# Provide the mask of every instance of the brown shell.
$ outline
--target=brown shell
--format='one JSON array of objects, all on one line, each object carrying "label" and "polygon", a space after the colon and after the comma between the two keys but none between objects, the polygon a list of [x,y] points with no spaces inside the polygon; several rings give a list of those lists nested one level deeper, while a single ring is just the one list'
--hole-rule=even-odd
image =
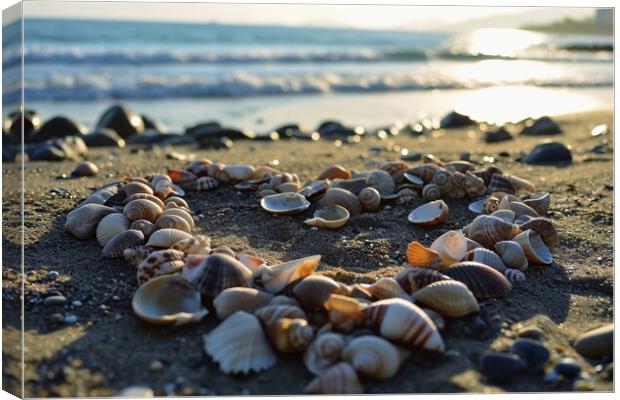
[{"label": "brown shell", "polygon": [[409,165],[403,162],[399,162],[395,161],[396,162],[387,162],[381,165],[379,168],[387,172],[392,176],[400,172],[408,169]]},{"label": "brown shell", "polygon": [[367,176],[366,181],[366,186],[374,188],[383,196],[389,195],[395,192],[396,185],[393,178],[388,172],[381,170],[377,170],[372,172]]},{"label": "brown shell", "polygon": [[189,206],[187,202],[183,199],[177,196],[171,196],[165,200],[165,204],[173,203],[180,207],[185,207],[183,208],[189,209]]},{"label": "brown shell", "polygon": [[209,176],[203,176],[192,182],[190,186],[191,189],[197,191],[204,191],[214,189],[219,186],[219,182],[216,178]]},{"label": "brown shell", "polygon": [[416,241],[409,243],[406,253],[409,264],[414,267],[421,268],[428,268],[436,270],[443,268],[443,261],[441,255],[436,251],[428,248]]},{"label": "brown shell", "polygon": [[164,204],[160,199],[155,196],[151,194],[145,193],[137,193],[127,197],[123,202],[124,206],[125,205],[134,200],[139,199],[145,199],[153,202],[159,206],[163,209],[164,208]]},{"label": "brown shell", "polygon": [[509,209],[515,213],[515,219],[525,215],[535,218],[539,217],[539,214],[533,209],[527,205],[519,201],[515,201],[509,202],[501,200],[500,203],[500,209]]},{"label": "brown shell", "polygon": [[157,219],[156,224],[157,229],[165,229],[167,228],[180,230],[189,233],[191,232],[191,228],[185,219],[176,215],[162,215]]},{"label": "brown shell", "polygon": [[430,201],[432,201],[440,199],[442,194],[441,189],[438,185],[432,183],[428,183],[430,184],[425,185],[422,190],[422,196],[425,200]]},{"label": "brown shell", "polygon": [[362,210],[362,206],[360,201],[356,195],[346,190],[338,188],[330,188],[326,193],[322,200],[323,206],[339,205],[347,209],[351,216],[358,215]]},{"label": "brown shell", "polygon": [[157,276],[174,273],[180,271],[184,265],[183,259],[185,256],[183,252],[168,249],[153,252],[140,262],[137,268],[137,280],[140,285]]},{"label": "brown shell", "polygon": [[142,232],[137,230],[130,229],[116,235],[111,239],[107,243],[103,248],[102,252],[105,257],[122,257],[125,249],[140,245],[144,243],[145,238]]},{"label": "brown shell", "polygon": [[466,192],[469,197],[474,198],[482,195],[486,193],[487,187],[484,180],[478,176],[469,171],[465,175],[465,182],[464,187]]},{"label": "brown shell", "polygon": [[524,231],[530,229],[540,234],[543,240],[548,247],[551,248],[557,247],[559,239],[557,230],[554,224],[548,219],[540,217],[536,218],[533,218],[523,224],[519,225],[519,228]]},{"label": "brown shell", "polygon": [[500,200],[497,197],[493,196],[489,196],[485,202],[483,206],[483,212],[490,215],[499,209]]},{"label": "brown shell", "polygon": [[523,203],[529,206],[535,210],[539,215],[546,215],[550,205],[551,199],[551,195],[547,192],[542,193],[536,193],[523,200]]},{"label": "brown shell", "polygon": [[498,174],[493,174],[490,181],[488,185],[488,193],[499,192],[504,192],[508,194],[515,194],[516,190],[511,180],[508,179],[502,175]]},{"label": "brown shell", "polygon": [[304,392],[308,394],[360,394],[364,392],[364,388],[360,382],[354,369],[351,365],[345,362],[340,362],[328,368],[322,375],[313,380],[304,388]]},{"label": "brown shell", "polygon": [[439,169],[433,176],[431,183],[435,184],[440,188],[442,195],[446,195],[452,191],[454,187],[454,184],[452,178],[452,173],[445,169]]},{"label": "brown shell", "polygon": [[123,212],[131,221],[134,221],[142,219],[147,220],[154,223],[162,212],[162,209],[155,203],[151,201],[144,199],[137,199],[130,202],[124,207]]},{"label": "brown shell", "polygon": [[422,179],[426,183],[430,183],[436,171],[442,168],[436,164],[430,163],[426,163],[407,170],[407,173],[412,174]]},{"label": "brown shell", "polygon": [[190,262],[187,262],[182,274],[190,283],[200,291],[204,299],[210,300],[216,296],[222,291],[231,287],[249,287],[249,280],[252,274],[251,270],[232,257],[222,254],[213,254],[204,258],[201,262],[196,265]]},{"label": "brown shell", "polygon": [[199,160],[194,160],[185,165],[183,169],[184,169],[198,176],[204,176],[206,173],[207,166],[212,163],[211,160],[207,159],[197,159]]},{"label": "brown shell", "polygon": [[272,294],[252,288],[244,287],[232,287],[222,291],[214,298],[213,303],[214,308],[219,319],[223,320],[238,311],[242,311],[253,312],[268,304],[273,298]]},{"label": "brown shell", "polygon": [[464,259],[466,261],[472,261],[480,263],[488,266],[500,272],[502,272],[507,268],[502,259],[499,255],[492,251],[485,248],[475,248],[475,249],[468,251]]},{"label": "brown shell", "polygon": [[465,261],[453,265],[444,271],[444,274],[455,280],[461,281],[471,290],[475,297],[480,298],[485,298],[504,297],[510,292],[512,286],[502,273],[486,265],[477,262],[469,261]]},{"label": "brown shell", "polygon": [[332,179],[351,179],[351,173],[345,168],[339,165],[332,165],[324,170],[318,177],[319,180]]},{"label": "brown shell", "polygon": [[479,311],[479,305],[471,291],[461,282],[453,280],[446,280],[433,283],[421,289],[413,294],[412,297],[416,302],[420,302],[426,305],[445,316],[457,318]]},{"label": "brown shell", "polygon": [[273,346],[281,353],[290,354],[302,352],[306,350],[314,338],[314,330],[305,319],[299,318],[280,318],[266,325],[265,330]]},{"label": "brown shell", "polygon": [[340,180],[334,183],[331,187],[335,187],[347,190],[354,194],[358,194],[366,185],[366,178],[356,178],[354,179],[348,179]]},{"label": "brown shell", "polygon": [[450,280],[451,278],[437,271],[423,268],[405,268],[394,277],[394,278],[406,293],[411,294],[428,285],[441,280]]},{"label": "brown shell", "polygon": [[518,226],[509,223],[499,218],[485,215],[481,215],[476,217],[468,229],[467,236],[471,239],[479,243],[483,246],[490,249],[494,248],[495,243],[502,241],[510,240],[522,231]]},{"label": "brown shell", "polygon": [[486,168],[481,170],[477,170],[472,173],[483,180],[485,185],[489,185],[493,175],[496,174],[502,175],[503,173],[500,169],[493,165],[490,165]]},{"label": "brown shell", "polygon": [[470,162],[461,160],[457,160],[455,161],[446,162],[444,168],[451,171],[456,172],[463,174],[464,174],[468,171],[474,171],[475,169],[474,165]]},{"label": "brown shell", "polygon": [[148,194],[153,195],[153,189],[148,185],[144,183],[138,182],[130,182],[128,183],[122,187],[122,189],[128,197],[138,193],[144,193]]},{"label": "brown shell", "polygon": [[380,300],[397,297],[402,299],[409,300],[409,296],[402,288],[398,282],[392,278],[385,278],[381,278],[372,284],[366,287],[367,290],[375,299]]},{"label": "brown shell", "polygon": [[362,206],[363,210],[368,212],[375,211],[380,206],[381,202],[381,195],[378,190],[372,187],[366,187],[361,190],[358,195],[358,198]]},{"label": "brown shell", "polygon": [[166,172],[171,179],[173,183],[181,185],[185,185],[189,184],[194,181],[198,178],[196,175],[191,172],[181,169],[170,169]]},{"label": "brown shell", "polygon": [[408,216],[408,220],[415,225],[423,227],[431,227],[439,225],[443,223],[448,219],[449,213],[449,208],[443,200],[435,200],[420,206],[413,210]]},{"label": "brown shell", "polygon": [[303,305],[305,309],[312,310],[317,310],[322,308],[324,303],[332,293],[338,294],[347,292],[346,286],[330,278],[320,275],[310,275],[301,280],[293,289],[293,293],[295,297]]}]

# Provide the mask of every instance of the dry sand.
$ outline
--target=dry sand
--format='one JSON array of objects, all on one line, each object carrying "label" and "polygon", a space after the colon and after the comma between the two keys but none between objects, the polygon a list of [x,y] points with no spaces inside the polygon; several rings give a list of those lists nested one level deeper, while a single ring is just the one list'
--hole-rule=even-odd
[{"label": "dry sand", "polygon": [[[71,171],[75,162],[34,162],[26,164],[25,217],[25,397],[112,395],[130,385],[148,385],[160,396],[177,383],[177,394],[299,394],[312,377],[298,357],[282,357],[274,367],[262,373],[245,376],[226,376],[202,350],[202,335],[216,326],[214,315],[197,325],[178,328],[158,328],[146,325],[131,314],[131,297],[136,287],[135,272],[120,259],[105,259],[96,240],[80,241],[63,230],[65,216],[90,190],[127,175],[141,175],[182,166],[184,162],[165,159],[166,149],[131,154],[128,150],[92,150],[90,158],[103,168],[97,177],[58,181],[57,176]],[[543,382],[541,374],[524,374],[508,385],[498,386],[484,380],[476,368],[483,350],[508,348],[519,326],[534,323],[544,330],[547,347],[579,359],[586,372],[594,375],[594,366],[579,356],[569,345],[580,333],[613,321],[613,173],[612,154],[597,155],[587,152],[602,139],[590,137],[590,129],[601,122],[613,126],[611,111],[559,117],[564,134],[553,138],[572,145],[575,161],[568,168],[527,166],[513,160],[543,138],[519,138],[515,141],[485,145],[476,129],[451,130],[425,140],[401,135],[389,140],[411,152],[430,152],[443,159],[458,159],[462,152],[471,152],[473,161],[505,151],[511,154],[495,161],[502,170],[530,179],[541,189],[552,193],[551,216],[561,234],[560,245],[554,254],[556,263],[547,267],[529,267],[526,283],[517,283],[508,298],[482,302],[481,316],[487,325],[485,334],[472,338],[463,330],[470,319],[449,320],[443,334],[448,354],[434,356],[416,351],[394,378],[386,381],[363,380],[367,393],[485,392],[570,390],[570,385],[554,386]],[[186,197],[196,214],[204,214],[195,231],[209,235],[215,245],[228,245],[236,251],[260,256],[272,263],[314,254],[323,254],[320,271],[346,282],[370,282],[382,276],[393,276],[405,263],[404,250],[412,239],[428,244],[445,230],[461,228],[473,218],[465,200],[447,200],[451,212],[447,223],[431,231],[414,227],[405,219],[409,211],[423,202],[419,199],[356,217],[338,231],[315,231],[301,223],[305,216],[279,217],[262,211],[254,195],[239,195],[229,186],[209,192],[191,193]],[[232,150],[211,151],[180,147],[174,150],[227,163],[263,164],[277,158],[280,169],[298,172],[303,180],[316,177],[326,165],[336,163],[355,169],[367,169],[384,160],[398,159],[398,153],[379,149],[389,147],[388,141],[369,139],[339,148],[325,142],[237,142]],[[20,232],[18,164],[3,164],[3,388],[20,396]],[[66,306],[43,306],[42,298],[54,289],[68,298]],[[55,324],[52,320],[53,313],[77,316],[76,325]],[[595,379],[595,390],[611,390],[613,382]],[[149,366],[154,359],[163,361],[163,369],[150,372]],[[67,196],[52,194],[50,189],[62,187],[69,191]],[[61,274],[53,282],[44,278],[50,270]],[[79,307],[70,305],[75,299],[83,303]],[[603,137],[611,142],[613,133]]]}]

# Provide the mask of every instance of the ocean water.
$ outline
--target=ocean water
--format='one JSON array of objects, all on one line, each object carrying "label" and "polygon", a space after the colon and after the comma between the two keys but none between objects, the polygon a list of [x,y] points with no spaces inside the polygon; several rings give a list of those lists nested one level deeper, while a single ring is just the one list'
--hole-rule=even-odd
[{"label": "ocean water", "polygon": [[[493,29],[459,33],[306,28],[231,25],[41,19],[26,18],[24,25],[25,97],[27,107],[39,110],[46,117],[62,114],[74,117],[92,126],[105,108],[112,104],[123,103],[164,122],[173,130],[180,130],[198,121],[213,119],[258,130],[267,129],[284,122],[295,121],[311,125],[327,118],[337,118],[349,123],[375,126],[395,121],[437,116],[456,108],[492,122],[520,119],[525,116],[570,112],[611,107],[613,98],[613,51],[574,51],[569,48],[589,46],[613,47],[613,38],[581,35],[548,35],[516,30]],[[19,73],[19,53],[3,42],[3,66],[5,80]],[[19,86],[4,85],[3,97],[4,102],[13,102],[19,97]]]}]

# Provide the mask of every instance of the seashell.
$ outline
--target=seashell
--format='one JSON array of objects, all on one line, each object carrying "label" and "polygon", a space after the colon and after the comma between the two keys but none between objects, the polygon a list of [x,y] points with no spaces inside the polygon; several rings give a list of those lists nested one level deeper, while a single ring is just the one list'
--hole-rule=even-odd
[{"label": "seashell", "polygon": [[431,183],[426,185],[425,185],[422,191],[422,196],[425,200],[430,201],[432,201],[437,200],[441,198],[441,189],[435,184]]},{"label": "seashell", "polygon": [[450,280],[451,278],[439,272],[433,270],[421,268],[405,268],[394,277],[396,281],[407,294],[411,294],[432,283],[443,280]]},{"label": "seashell", "polygon": [[245,254],[241,253],[243,254],[239,254],[238,259],[240,262],[251,270],[254,271],[266,266],[266,261],[260,258]]},{"label": "seashell", "polygon": [[514,222],[515,225],[519,226],[526,223],[527,222],[536,217],[534,217],[527,215],[522,215],[518,217],[517,217]]},{"label": "seashell", "polygon": [[473,213],[477,214],[481,214],[485,211],[484,207],[488,200],[488,197],[484,197],[477,200],[476,200],[468,205],[468,210]]},{"label": "seashell", "polygon": [[167,173],[173,183],[181,185],[188,185],[195,181],[198,177],[191,172],[181,169],[168,169]]},{"label": "seashell", "polygon": [[406,172],[404,172],[403,175],[404,179],[416,189],[422,189],[425,184],[424,180],[416,175]]},{"label": "seashell", "polygon": [[517,269],[512,268],[508,268],[503,271],[503,272],[508,281],[512,283],[526,280],[526,278],[525,274],[521,271]]},{"label": "seashell", "polygon": [[149,280],[157,276],[175,273],[181,271],[184,265],[184,261],[183,260],[185,256],[183,252],[175,250],[168,249],[152,252],[138,264],[137,271],[137,281],[139,285],[143,284]]},{"label": "seashell", "polygon": [[382,170],[373,171],[366,179],[366,186],[374,188],[382,195],[388,195],[394,193],[396,186],[394,180],[391,175],[387,172]]},{"label": "seashell", "polygon": [[280,318],[267,325],[265,330],[271,342],[278,351],[286,354],[299,353],[306,350],[314,338],[314,331],[305,319],[297,318],[292,319],[288,318]]},{"label": "seashell", "polygon": [[311,344],[306,351],[303,358],[304,359],[304,363],[309,371],[316,375],[320,375],[329,367],[341,359],[342,352],[345,346],[344,336],[341,334],[331,332],[327,332],[317,336],[315,340]]},{"label": "seashell", "polygon": [[88,177],[96,175],[99,171],[99,167],[95,164],[89,161],[85,161],[78,164],[75,168],[70,175],[75,178],[82,177]]},{"label": "seashell", "polygon": [[523,203],[527,205],[536,211],[540,215],[546,215],[548,211],[550,204],[551,198],[550,193],[546,192],[544,193],[535,193],[527,199],[523,200]]},{"label": "seashell", "polygon": [[128,229],[129,229],[129,222],[128,218],[124,215],[119,213],[113,213],[103,217],[97,226],[96,231],[96,237],[101,246],[105,246],[114,236]]},{"label": "seashell", "polygon": [[323,206],[328,207],[326,206],[338,205],[343,207],[347,209],[351,216],[358,215],[362,210],[362,205],[360,201],[357,196],[350,192],[346,190],[338,188],[329,188],[325,194],[322,200]]},{"label": "seashell", "polygon": [[502,241],[495,244],[495,249],[502,258],[502,260],[507,267],[517,269],[521,271],[525,271],[528,266],[528,260],[523,250],[519,244],[513,241]]},{"label": "seashell", "polygon": [[510,181],[516,192],[523,192],[523,191],[532,193],[536,191],[535,185],[528,180],[512,175],[506,174],[502,176]]},{"label": "seashell", "polygon": [[204,300],[208,301],[215,297],[224,290],[233,287],[249,287],[249,280],[252,274],[251,270],[232,257],[222,254],[213,254],[203,258],[201,257],[195,259],[187,258],[182,274],[192,285],[200,291]]},{"label": "seashell", "polygon": [[359,191],[358,198],[364,211],[370,212],[374,211],[380,207],[381,201],[381,194],[375,188],[371,187],[367,187]]},{"label": "seashell", "polygon": [[388,379],[394,377],[398,371],[401,365],[410,354],[410,350],[400,349],[381,337],[369,335],[364,335],[352,339],[346,346],[342,354],[343,359],[351,364],[358,373],[378,379]]},{"label": "seashell", "polygon": [[500,201],[499,208],[501,210],[512,210],[515,214],[515,218],[518,218],[524,215],[530,216],[534,218],[539,217],[538,213],[530,207],[523,203],[519,201],[511,201],[513,202],[508,201],[508,196],[506,196]]},{"label": "seashell", "polygon": [[319,376],[312,381],[304,388],[304,392],[308,394],[360,394],[364,392],[364,388],[360,382],[354,369],[350,364],[344,362],[340,362],[331,366]]},{"label": "seashell", "polygon": [[208,314],[208,310],[202,306],[200,298],[200,293],[193,289],[191,285],[179,275],[164,275],[152,279],[137,289],[132,298],[132,307],[135,314],[141,319],[151,324],[168,325],[180,325],[199,321]]},{"label": "seashell", "polygon": [[466,237],[467,249],[468,252],[476,248],[481,248],[484,246],[482,246],[477,242]]},{"label": "seashell", "polygon": [[530,229],[540,234],[542,238],[545,243],[549,248],[553,248],[557,246],[559,239],[557,230],[554,224],[550,220],[545,218],[538,217],[530,219],[526,222],[518,226],[524,231]]},{"label": "seashell", "polygon": [[465,261],[453,265],[444,271],[444,274],[455,280],[462,282],[470,289],[476,298],[487,298],[504,297],[509,293],[512,287],[509,281],[505,278],[503,274],[487,265],[473,261]]},{"label": "seashell", "polygon": [[325,301],[329,298],[331,294],[339,294],[347,292],[346,286],[326,276],[318,275],[310,275],[301,280],[293,289],[293,293],[296,299],[308,310],[318,310],[322,308]]},{"label": "seashell", "polygon": [[298,193],[278,193],[280,194],[271,195],[263,197],[260,202],[261,207],[268,212],[276,214],[291,215],[300,213],[307,209],[311,204],[304,196]]},{"label": "seashell", "polygon": [[203,176],[194,181],[190,186],[191,189],[195,191],[205,191],[217,188],[219,186],[219,182],[216,178],[209,176]]},{"label": "seashell", "polygon": [[330,322],[333,328],[339,331],[348,332],[364,322],[363,309],[366,307],[367,303],[361,299],[335,294],[331,294],[324,303],[323,306],[328,312]]},{"label": "seashell", "polygon": [[128,197],[129,197],[135,194],[142,193],[153,195],[153,189],[148,185],[144,183],[138,182],[129,182],[122,187],[122,189]]},{"label": "seashell", "polygon": [[422,179],[426,183],[430,183],[436,171],[440,170],[442,168],[436,164],[430,163],[426,163],[407,170],[408,174],[414,175]]},{"label": "seashell", "polygon": [[351,179],[351,173],[345,168],[339,165],[333,165],[325,169],[319,176],[317,180],[334,179]]},{"label": "seashell", "polygon": [[486,169],[473,171],[473,174],[478,177],[482,179],[486,187],[487,186],[488,186],[491,180],[493,175],[496,174],[502,175],[503,173],[500,169],[493,165],[490,165],[485,168]]},{"label": "seashell", "polygon": [[219,319],[223,320],[238,311],[254,312],[264,306],[270,303],[274,296],[269,293],[246,287],[232,287],[222,291],[214,298],[213,303],[214,308]]},{"label": "seashell", "polygon": [[461,188],[464,190],[466,186],[466,178],[465,173],[457,172],[453,172],[452,175],[452,181],[454,185],[455,188]]},{"label": "seashell", "polygon": [[299,192],[300,186],[297,182],[286,182],[281,184],[276,187],[276,192],[281,193]]},{"label": "seashell", "polygon": [[212,163],[211,163],[206,166],[206,170],[207,176],[214,177],[216,177],[224,171],[225,166],[223,163],[219,162],[214,162]]},{"label": "seashell", "polygon": [[[401,299],[394,298],[379,301],[372,304],[365,308],[363,312],[367,326],[372,329],[380,333],[384,338],[403,344],[411,346],[418,346],[428,350],[434,351],[443,352],[445,347],[442,339],[437,329],[429,317],[418,307],[412,303]],[[436,285],[442,282],[437,282],[432,285]]]},{"label": "seashell", "polygon": [[433,322],[437,328],[437,329],[441,331],[445,329],[445,321],[442,315],[439,313],[429,308],[421,308],[428,316]]},{"label": "seashell", "polygon": [[65,222],[64,226],[66,230],[79,239],[87,239],[95,236],[97,227],[101,220],[108,215],[114,213],[119,213],[116,209],[99,204],[90,203],[77,208],[68,213]]},{"label": "seashell", "polygon": [[215,248],[211,250],[209,254],[222,254],[227,255],[233,258],[236,258],[236,255],[233,249],[228,246],[224,245]]},{"label": "seashell", "polygon": [[477,262],[483,264],[492,268],[500,272],[502,272],[507,268],[502,259],[502,258],[492,251],[482,247],[480,248],[476,248],[468,252],[463,260]]},{"label": "seashell", "polygon": [[309,200],[316,200],[326,192],[329,186],[323,181],[315,181],[299,189],[298,193],[304,196]]},{"label": "seashell", "polygon": [[409,296],[401,287],[397,281],[392,278],[382,278],[365,288],[374,298],[380,300],[392,298],[401,298],[409,301]]},{"label": "seashell", "polygon": [[489,215],[498,210],[499,210],[500,206],[500,201],[497,197],[493,196],[489,196],[486,200],[483,205],[483,213]]},{"label": "seashell", "polygon": [[134,200],[141,199],[149,200],[150,201],[156,204],[161,208],[163,209],[165,205],[164,202],[157,197],[153,195],[146,193],[136,193],[136,194],[126,197],[123,203],[125,205],[129,203]]},{"label": "seashell", "polygon": [[473,173],[469,171],[465,173],[465,183],[464,187],[468,197],[472,197],[472,198],[484,195],[487,191],[487,187],[483,179],[473,174]]},{"label": "seashell", "polygon": [[434,250],[428,248],[416,241],[409,243],[406,253],[408,262],[411,266],[418,268],[429,268],[435,270],[441,269],[443,266],[443,259],[440,253]]},{"label": "seashell", "polygon": [[143,219],[154,223],[162,212],[162,209],[155,203],[145,199],[137,199],[130,202],[124,207],[123,212],[128,218],[132,221]]},{"label": "seashell", "polygon": [[502,175],[496,173],[492,175],[492,176],[490,181],[488,185],[488,193],[499,192],[503,192],[509,194],[515,194],[516,190],[511,180]]},{"label": "seashell", "polygon": [[403,204],[415,199],[418,198],[417,192],[416,192],[412,189],[406,187],[398,190],[397,195],[397,199],[396,204]]},{"label": "seashell", "polygon": [[194,160],[190,162],[182,168],[198,176],[202,176],[206,174],[207,166],[212,163],[209,159],[197,159],[199,160]]},{"label": "seashell", "polygon": [[244,311],[239,311],[229,317],[207,335],[203,336],[206,351],[214,360],[220,364],[220,369],[226,373],[248,373],[252,371],[258,372],[274,365],[278,358],[272,349],[257,317]]},{"label": "seashell", "polygon": [[123,257],[127,263],[133,266],[137,267],[140,262],[144,259],[150,254],[156,250],[153,248],[145,246],[135,246],[137,247],[125,249],[123,252]]},{"label": "seashell", "polygon": [[412,294],[412,299],[420,302],[426,305],[445,316],[457,318],[479,311],[479,304],[471,291],[461,282],[453,280],[437,281],[429,285]]},{"label": "seashell", "polygon": [[257,193],[257,197],[260,198],[262,198],[271,195],[277,194],[278,193],[274,190],[268,189],[264,190],[261,190],[261,191]]},{"label": "seashell", "polygon": [[494,248],[495,243],[513,239],[517,234],[521,233],[521,229],[517,226],[507,222],[499,218],[485,215],[480,215],[474,219],[467,232],[467,236],[471,239],[479,243],[483,246],[490,249]]},{"label": "seashell", "polygon": [[101,189],[97,190],[91,194],[88,198],[78,205],[78,207],[88,204],[98,204],[103,205],[107,203],[109,199],[113,198],[117,193],[116,187],[111,187],[108,189]]},{"label": "seashell", "polygon": [[262,323],[266,326],[277,320],[281,318],[288,318],[292,319],[296,318],[307,319],[305,312],[299,307],[295,305],[270,304],[262,307],[255,311],[254,314],[260,319]]},{"label": "seashell", "polygon": [[318,209],[316,210],[312,219],[305,220],[304,223],[311,226],[330,229],[337,229],[343,226],[348,222],[350,215],[346,208],[336,205]]},{"label": "seashell", "polygon": [[180,207],[185,207],[183,208],[189,209],[189,206],[187,202],[183,199],[177,196],[171,196],[165,200],[165,205],[168,205],[169,203],[173,203]]},{"label": "seashell", "polygon": [[210,254],[211,248],[210,249],[211,240],[208,236],[204,235],[197,235],[184,239],[180,240],[173,244],[170,248],[176,250],[182,251],[186,255],[206,255]]},{"label": "seashell", "polygon": [[165,248],[170,248],[176,243],[182,240],[191,238],[192,237],[189,233],[175,229],[166,228],[164,229],[160,229],[156,231],[150,236],[148,241],[145,245],[149,246]]},{"label": "seashell", "polygon": [[160,218],[164,216],[177,216],[183,219],[188,225],[192,230],[195,226],[195,222],[193,218],[190,213],[186,210],[182,208],[170,208],[165,210],[161,213]]},{"label": "seashell", "polygon": [[471,162],[462,160],[458,160],[454,161],[446,162],[444,166],[446,170],[453,172],[457,172],[461,174],[465,174],[466,172],[471,171],[473,172],[475,169],[474,165]]},{"label": "seashell", "polygon": [[230,180],[237,181],[244,181],[250,179],[253,175],[255,171],[254,167],[250,165],[228,165],[224,167],[224,171],[230,178]]},{"label": "seashell", "polygon": [[252,179],[262,179],[265,177],[269,177],[277,174],[281,174],[281,172],[269,166],[263,165],[264,166],[260,166],[256,167],[252,176]]},{"label": "seashell", "polygon": [[512,224],[514,221],[516,216],[515,212],[510,209],[499,209],[490,214],[490,215],[501,219],[507,222]]},{"label": "seashell", "polygon": [[157,229],[174,229],[182,231],[189,233],[191,232],[191,228],[185,219],[181,217],[174,215],[162,215],[157,219],[156,224]]},{"label": "seashell", "polygon": [[549,250],[545,245],[540,234],[530,229],[529,229],[512,238],[512,240],[518,243],[522,248],[528,260],[533,263],[538,264],[551,264],[553,261],[553,257]]},{"label": "seashell", "polygon": [[123,256],[123,251],[126,249],[143,244],[145,239],[143,234],[141,231],[129,229],[118,234],[111,238],[102,249],[102,254],[106,257],[114,258]]},{"label": "seashell", "polygon": [[171,178],[167,175],[152,175],[150,181],[150,185],[151,185],[154,190],[158,187],[168,186],[173,183]]},{"label": "seashell", "polygon": [[449,170],[441,169],[434,174],[431,182],[439,187],[442,194],[447,194],[451,192],[454,188],[454,184],[452,180],[452,174]]},{"label": "seashell", "polygon": [[380,169],[387,172],[391,175],[393,176],[399,172],[406,170],[409,168],[408,164],[407,164],[403,162],[387,162],[380,166]]},{"label": "seashell", "polygon": [[319,264],[321,259],[320,254],[311,256],[282,263],[277,265],[260,268],[253,273],[255,283],[264,288],[271,293],[275,294],[281,291],[290,283],[314,273]]},{"label": "seashell", "polygon": [[467,251],[467,244],[466,239],[462,232],[453,230],[445,233],[438,237],[431,245],[430,249],[439,253],[442,258],[444,267],[447,267],[463,259]]},{"label": "seashell", "polygon": [[278,295],[273,298],[269,304],[270,305],[291,305],[300,307],[300,306],[299,302],[295,299],[291,297],[284,295]]},{"label": "seashell", "polygon": [[449,215],[449,209],[446,203],[442,200],[437,200],[422,205],[413,210],[408,216],[409,222],[422,227],[431,227],[439,225],[446,221]]}]

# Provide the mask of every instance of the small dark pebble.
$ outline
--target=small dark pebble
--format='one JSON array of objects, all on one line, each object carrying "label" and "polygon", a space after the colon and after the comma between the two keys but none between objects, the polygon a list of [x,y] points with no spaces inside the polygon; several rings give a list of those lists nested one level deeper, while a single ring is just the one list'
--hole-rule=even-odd
[{"label": "small dark pebble", "polygon": [[484,335],[487,331],[488,327],[484,320],[479,316],[477,315],[472,318],[465,324],[464,331],[467,336],[473,338],[478,339],[482,339]]},{"label": "small dark pebble", "polygon": [[554,135],[562,133],[562,131],[557,123],[547,116],[543,116],[533,122],[530,126],[527,126],[521,131],[521,135],[537,136],[546,135]]},{"label": "small dark pebble", "polygon": [[408,154],[401,157],[402,160],[407,161],[418,161],[421,159],[422,153],[418,152],[414,152],[409,154]]},{"label": "small dark pebble", "polygon": [[537,341],[525,338],[520,338],[513,343],[512,352],[519,356],[526,364],[529,370],[536,372],[541,371],[548,360],[550,356],[549,350],[541,343]]},{"label": "small dark pebble", "polygon": [[506,141],[513,140],[513,136],[508,131],[505,127],[501,127],[495,131],[490,131],[485,133],[484,140],[487,143],[497,143]]},{"label": "small dark pebble", "polygon": [[45,298],[45,299],[43,303],[45,306],[51,306],[64,305],[67,301],[67,300],[64,296],[60,295],[55,295]]},{"label": "small dark pebble", "polygon": [[487,351],[481,356],[480,368],[481,372],[491,381],[498,382],[507,382],[515,378],[525,367],[525,363],[517,356],[513,354],[504,353],[492,351]]},{"label": "small dark pebble", "polygon": [[534,149],[526,156],[521,160],[525,163],[534,165],[543,164],[570,164],[572,161],[571,151],[564,144],[557,142],[549,142],[536,145]]},{"label": "small dark pebble", "polygon": [[532,339],[536,340],[540,340],[544,337],[544,333],[541,329],[536,326],[526,326],[521,328],[517,331],[517,335],[520,337]]},{"label": "small dark pebble", "polygon": [[607,144],[598,144],[591,149],[590,152],[597,154],[603,154],[611,152]]},{"label": "small dark pebble", "polygon": [[457,128],[469,126],[474,125],[476,122],[466,115],[461,114],[455,111],[452,111],[441,119],[440,124],[440,128]]},{"label": "small dark pebble", "polygon": [[581,370],[581,366],[572,358],[567,357],[562,359],[561,359],[559,363],[555,366],[554,370],[559,374],[565,377],[570,378],[575,378],[579,374]]}]

